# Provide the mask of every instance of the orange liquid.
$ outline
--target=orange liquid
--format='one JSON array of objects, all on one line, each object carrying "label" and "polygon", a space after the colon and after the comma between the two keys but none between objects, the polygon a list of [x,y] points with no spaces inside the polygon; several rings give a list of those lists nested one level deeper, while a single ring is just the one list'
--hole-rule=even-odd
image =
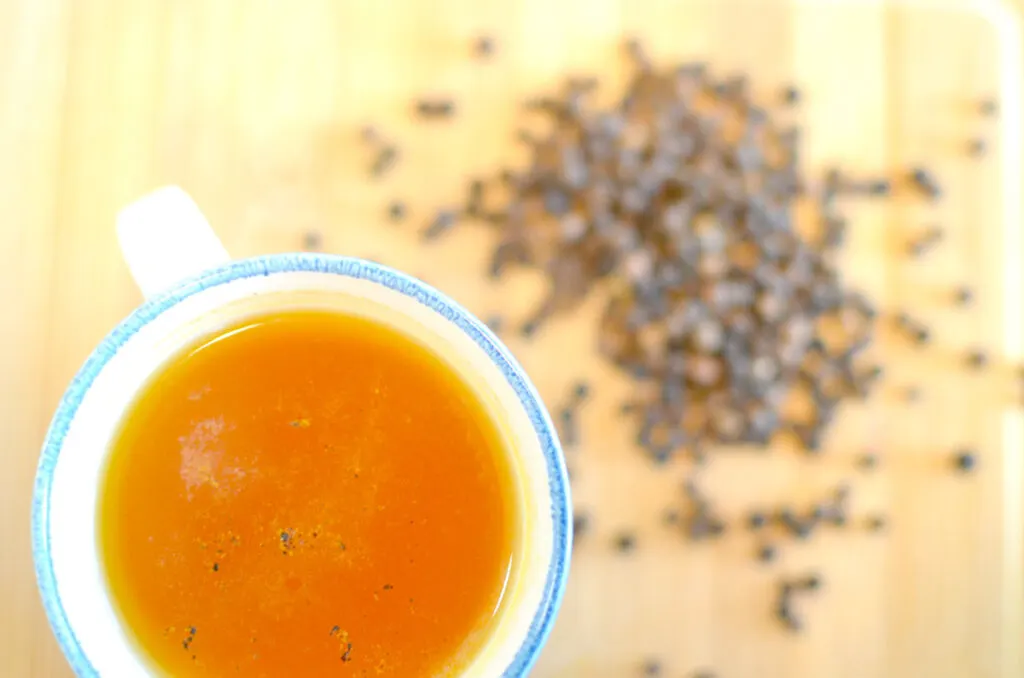
[{"label": "orange liquid", "polygon": [[129,633],[159,669],[173,676],[431,676],[455,669],[478,649],[499,603],[512,558],[515,515],[511,478],[499,432],[472,392],[439,358],[401,334],[370,321],[332,313],[292,312],[255,319],[209,339],[169,362],[139,394],[113,443],[100,504],[101,551],[113,600]]}]

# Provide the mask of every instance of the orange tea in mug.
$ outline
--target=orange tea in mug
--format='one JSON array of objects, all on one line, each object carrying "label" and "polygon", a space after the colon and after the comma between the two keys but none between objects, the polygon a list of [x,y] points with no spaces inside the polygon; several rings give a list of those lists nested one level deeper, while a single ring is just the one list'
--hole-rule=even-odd
[{"label": "orange tea in mug", "polygon": [[473,652],[501,601],[502,586],[512,562],[515,505],[501,436],[469,388],[436,356],[400,333],[368,320],[333,313],[291,312],[253,318],[190,346],[151,379],[127,413],[112,446],[101,499],[101,549],[115,603],[137,643],[161,669],[174,676],[285,675],[436,675]]},{"label": "orange tea in mug", "polygon": [[194,204],[180,191],[167,188],[128,208],[118,226],[129,267],[149,299],[104,340],[71,383],[53,420],[40,460],[33,511],[33,547],[40,593],[55,634],[76,675],[121,678],[133,676],[525,676],[535,661],[553,624],[568,572],[571,506],[565,468],[551,422],[535,390],[507,350],[481,323],[433,288],[376,263],[321,254],[274,255],[231,263]]}]

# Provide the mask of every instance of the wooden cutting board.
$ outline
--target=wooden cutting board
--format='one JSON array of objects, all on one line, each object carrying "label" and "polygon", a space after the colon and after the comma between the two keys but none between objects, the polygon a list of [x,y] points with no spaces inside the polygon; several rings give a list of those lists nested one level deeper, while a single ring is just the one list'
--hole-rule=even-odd
[{"label": "wooden cutting board", "polygon": [[[657,59],[702,58],[719,71],[743,70],[765,98],[792,81],[801,86],[809,167],[841,163],[852,170],[897,175],[912,163],[932,166],[948,185],[947,198],[934,207],[899,192],[893,201],[849,206],[852,226],[843,266],[849,280],[875,297],[886,312],[909,308],[932,325],[936,339],[925,351],[914,350],[886,324],[873,351],[888,369],[884,385],[867,404],[847,406],[817,460],[780,445],[768,455],[736,450],[714,457],[703,485],[735,525],[751,505],[818,500],[842,479],[851,482],[853,515],[884,512],[891,524],[878,536],[856,526],[800,544],[781,542],[778,563],[758,565],[753,537],[736,527],[716,544],[690,544],[660,522],[663,510],[678,503],[685,464],[656,470],[633,447],[628,426],[614,414],[629,385],[594,356],[593,319],[602,302],[596,295],[578,313],[550,322],[533,342],[508,339],[553,408],[577,377],[589,377],[596,394],[585,410],[582,445],[570,452],[577,505],[592,516],[593,529],[578,544],[564,607],[536,676],[635,676],[645,658],[658,658],[667,676],[686,676],[703,667],[724,678],[822,676],[1018,677],[1024,675],[1023,422],[1012,374],[1024,348],[1021,324],[1021,56],[1017,17],[991,2],[743,2],[623,0],[406,0],[290,2],[89,0],[24,0],[0,5],[0,206],[0,295],[6,310],[0,321],[0,533],[4,546],[0,563],[0,676],[68,676],[36,597],[28,541],[29,501],[38,449],[58,397],[90,349],[140,300],[116,249],[112,224],[118,207],[159,184],[179,183],[195,197],[235,256],[299,249],[306,231],[322,232],[325,250],[374,258],[425,278],[483,316],[500,310],[511,323],[523,319],[540,296],[542,280],[526,272],[495,285],[481,277],[493,235],[471,224],[425,246],[415,235],[436,208],[458,201],[467,178],[515,161],[516,102],[555,85],[565,73],[598,74],[609,97],[623,77],[622,35],[642,36]],[[778,576],[820,571],[824,590],[798,603],[807,628],[800,636],[787,633],[770,616]],[[357,133],[369,121],[401,145],[402,161],[384,181],[368,179],[369,156]],[[460,113],[454,122],[419,123],[410,115],[414,97],[434,93],[454,95]],[[934,254],[918,262],[904,256],[907,240],[933,222],[946,228],[947,238]],[[950,472],[950,454],[964,444],[978,447],[981,468],[968,478]],[[996,357],[984,374],[964,370],[963,354],[977,344]],[[974,286],[979,300],[969,311],[952,308],[951,291],[961,282]],[[402,226],[386,222],[385,206],[392,197],[407,201],[412,215]],[[612,536],[625,528],[638,534],[637,550],[625,557],[611,547]],[[854,459],[870,447],[883,459],[872,475],[856,471]],[[473,40],[493,35],[498,51],[486,62],[472,57]],[[988,95],[1001,100],[1001,118],[985,121],[975,108]],[[977,136],[992,148],[981,161],[966,157],[966,144]],[[922,402],[908,405],[902,394],[916,384]]]}]

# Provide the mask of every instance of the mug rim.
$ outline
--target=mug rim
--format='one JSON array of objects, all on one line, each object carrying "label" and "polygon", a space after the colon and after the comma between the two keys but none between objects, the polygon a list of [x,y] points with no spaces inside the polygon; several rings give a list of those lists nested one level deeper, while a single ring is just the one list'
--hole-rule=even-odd
[{"label": "mug rim", "polygon": [[546,407],[520,364],[491,330],[460,304],[423,281],[382,264],[353,257],[319,253],[293,253],[264,255],[230,262],[187,279],[145,301],[115,327],[90,354],[62,396],[45,437],[37,468],[31,513],[32,552],[38,589],[51,627],[63,653],[76,675],[87,677],[98,676],[69,623],[57,587],[51,554],[49,512],[53,476],[69,428],[83,399],[104,367],[136,332],[184,300],[209,288],[252,277],[291,273],[317,273],[338,275],[375,283],[406,296],[429,308],[457,327],[485,352],[512,388],[530,420],[543,455],[548,479],[553,544],[541,598],[532,617],[527,633],[502,676],[506,678],[525,676],[535,663],[551,631],[565,591],[571,555],[572,532],[570,487],[560,444]]}]

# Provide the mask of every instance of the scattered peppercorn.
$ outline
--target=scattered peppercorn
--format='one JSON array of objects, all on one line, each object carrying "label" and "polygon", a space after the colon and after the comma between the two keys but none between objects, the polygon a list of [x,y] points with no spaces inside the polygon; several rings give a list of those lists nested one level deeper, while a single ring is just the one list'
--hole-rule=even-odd
[{"label": "scattered peppercorn", "polygon": [[496,47],[495,39],[490,36],[484,35],[477,38],[474,51],[478,57],[487,58],[494,54]]},{"label": "scattered peppercorn", "polygon": [[423,232],[423,240],[432,240],[447,232],[456,222],[456,212],[452,210],[443,209],[438,211],[434,218]]},{"label": "scattered peppercorn", "polygon": [[868,194],[877,197],[882,197],[890,195],[892,189],[892,185],[890,181],[886,179],[871,180],[867,185],[867,190]]},{"label": "scattered peppercorn", "polygon": [[628,38],[624,44],[627,56],[634,61],[634,65],[641,66],[647,66],[647,57],[646,52],[640,40],[636,38]]},{"label": "scattered peppercorn", "polygon": [[979,158],[984,156],[987,151],[987,145],[984,139],[974,138],[968,144],[968,149],[967,151],[970,157]]},{"label": "scattered peppercorn", "polygon": [[888,524],[885,516],[880,515],[872,515],[867,518],[866,523],[867,529],[873,532],[879,532],[884,530]]},{"label": "scattered peppercorn", "polygon": [[379,142],[381,138],[380,134],[374,125],[365,125],[360,130],[360,135],[362,140],[367,143],[375,144]]},{"label": "scattered peppercorn", "polygon": [[573,534],[574,538],[581,537],[589,531],[590,523],[590,519],[589,514],[578,512],[573,515]]},{"label": "scattered peppercorn", "polygon": [[958,452],[955,457],[955,465],[958,470],[965,473],[971,472],[976,468],[977,462],[977,456],[973,451],[964,449]]},{"label": "scattered peppercorn", "polygon": [[955,292],[955,301],[958,306],[966,307],[972,304],[974,300],[974,291],[969,287],[965,285],[957,288]]},{"label": "scattered peppercorn", "polygon": [[483,212],[484,206],[483,204],[485,187],[483,181],[479,179],[473,179],[470,184],[465,210],[467,215],[471,217],[481,217]]},{"label": "scattered peppercorn", "polygon": [[982,369],[988,366],[989,362],[988,354],[983,349],[974,349],[969,352],[967,359],[967,364],[974,369]]},{"label": "scattered peppercorn", "polygon": [[778,511],[777,518],[778,523],[789,531],[791,535],[802,540],[807,539],[812,533],[814,526],[814,520],[803,520],[798,517],[793,509],[785,507]]},{"label": "scattered peppercorn", "polygon": [[402,201],[395,200],[390,203],[388,209],[388,215],[391,221],[398,222],[405,220],[407,210],[405,205]]},{"label": "scattered peppercorn", "polygon": [[868,452],[861,455],[858,460],[858,466],[863,470],[867,471],[875,469],[878,465],[878,456],[874,453]]},{"label": "scattered peppercorn", "polygon": [[800,579],[796,583],[796,587],[804,590],[815,591],[821,588],[821,578],[816,574],[812,573]]},{"label": "scattered peppercorn", "polygon": [[944,232],[939,226],[932,226],[925,230],[925,232],[909,244],[908,252],[915,257],[920,257],[934,248],[944,238]]},{"label": "scattered peppercorn", "polygon": [[942,189],[934,175],[928,170],[922,167],[912,168],[910,176],[911,181],[916,188],[929,199],[934,200],[942,197]]},{"label": "scattered peppercorn", "polygon": [[531,319],[523,323],[520,328],[520,334],[522,337],[527,339],[532,338],[540,327],[540,322],[535,319]]},{"label": "scattered peppercorn", "polygon": [[789,582],[783,581],[779,583],[779,589],[778,598],[774,610],[776,618],[790,631],[798,632],[803,628],[800,620],[793,614],[791,597],[792,598],[793,587]]},{"label": "scattered peppercorn", "polygon": [[777,552],[776,548],[772,545],[768,544],[764,544],[759,547],[757,556],[760,561],[764,563],[768,563],[773,561],[776,558]]},{"label": "scattered peppercorn", "polygon": [[449,98],[426,98],[419,100],[416,104],[416,112],[421,118],[428,119],[434,119],[449,118],[453,116],[455,112],[455,104],[453,100]]},{"label": "scattered peppercorn", "polygon": [[930,342],[931,338],[931,331],[927,326],[920,322],[910,318],[909,314],[905,312],[901,312],[896,315],[895,321],[898,328],[910,336],[914,342],[922,345]]},{"label": "scattered peppercorn", "polygon": [[321,250],[322,245],[322,234],[318,231],[307,231],[303,237],[303,250],[313,252]]},{"label": "scattered peppercorn", "polygon": [[500,333],[504,325],[504,318],[500,315],[495,314],[488,317],[485,323],[492,332],[496,334]]},{"label": "scattered peppercorn", "polygon": [[644,662],[642,669],[642,676],[653,677],[662,676],[662,666],[659,660],[653,659],[649,659]]},{"label": "scattered peppercorn", "polygon": [[753,511],[748,515],[747,524],[750,529],[756,531],[764,527],[767,523],[767,517],[762,511]]},{"label": "scattered peppercorn", "polygon": [[399,157],[399,151],[394,145],[388,144],[380,148],[371,166],[370,171],[372,176],[378,178],[383,176],[396,165]]},{"label": "scattered peppercorn", "polygon": [[628,553],[634,550],[636,546],[636,536],[631,532],[621,532],[614,538],[614,547],[621,553]]}]

